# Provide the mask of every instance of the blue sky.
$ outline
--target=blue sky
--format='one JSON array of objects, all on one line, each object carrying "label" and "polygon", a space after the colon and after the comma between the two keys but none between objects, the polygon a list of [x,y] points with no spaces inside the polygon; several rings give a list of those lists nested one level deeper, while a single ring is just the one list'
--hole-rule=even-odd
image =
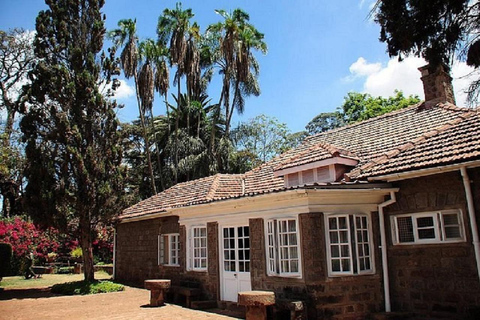
[{"label": "blue sky", "polygon": [[[258,97],[251,97],[247,101],[243,116],[235,114],[233,122],[244,121],[262,113],[274,117],[287,124],[292,132],[303,130],[306,124],[317,114],[334,110],[342,104],[343,98],[349,91],[368,92],[375,96],[390,96],[394,89],[401,89],[407,94],[417,94],[423,99],[420,75],[416,68],[424,63],[421,59],[410,58],[399,64],[395,58],[390,59],[386,53],[386,46],[378,41],[379,33],[378,25],[367,19],[372,0],[302,0],[298,1],[288,0],[191,0],[182,2],[183,8],[192,8],[195,15],[194,19],[204,31],[209,24],[220,21],[221,17],[214,13],[215,9],[231,10],[241,8],[249,13],[251,22],[264,34],[268,49],[268,55],[256,54],[260,67],[260,86],[263,93]],[[156,27],[158,19],[164,8],[174,8],[176,1],[107,0],[103,10],[107,17],[106,26],[108,30],[115,28],[119,19],[136,18],[139,38],[156,38]],[[0,29],[5,30],[16,27],[34,30],[36,17],[39,11],[47,8],[42,0],[0,0]],[[127,81],[116,99],[126,105],[119,113],[120,121],[132,121],[138,114],[135,97]],[[460,62],[453,70],[454,83],[458,104],[463,106],[463,89],[468,82],[461,77],[469,70]],[[214,80],[208,92],[213,101],[218,101],[220,89]],[[165,108],[160,98],[156,97],[154,104],[154,114],[164,114]]]}]

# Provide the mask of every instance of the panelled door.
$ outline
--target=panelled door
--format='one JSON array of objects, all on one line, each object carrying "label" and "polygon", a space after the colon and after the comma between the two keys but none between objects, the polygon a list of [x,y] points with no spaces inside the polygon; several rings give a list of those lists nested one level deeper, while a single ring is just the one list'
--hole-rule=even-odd
[{"label": "panelled door", "polygon": [[221,299],[225,301],[230,301],[237,302],[238,292],[251,290],[250,267],[250,251],[249,226],[223,226],[221,229],[221,241],[220,245],[221,249],[220,261],[222,294]]}]

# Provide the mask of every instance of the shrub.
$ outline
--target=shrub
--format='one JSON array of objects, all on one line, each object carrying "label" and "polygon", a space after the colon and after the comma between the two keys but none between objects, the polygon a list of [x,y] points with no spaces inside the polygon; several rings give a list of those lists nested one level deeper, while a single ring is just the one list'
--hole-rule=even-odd
[{"label": "shrub", "polygon": [[81,247],[76,247],[76,248],[72,250],[70,254],[72,258],[78,259],[82,258],[83,254],[82,249]]},{"label": "shrub", "polygon": [[124,285],[114,283],[110,281],[96,281],[92,282],[80,281],[75,282],[70,282],[61,284],[57,284],[52,287],[51,292],[54,293],[66,295],[79,295],[92,294],[113,292],[124,291]]},{"label": "shrub", "polygon": [[74,271],[74,267],[72,266],[70,267],[62,267],[58,268],[56,273],[59,274],[72,274]]},{"label": "shrub", "polygon": [[56,252],[59,246],[57,239],[58,235],[58,230],[51,228],[43,230],[38,228],[32,223],[16,216],[14,219],[0,219],[0,241],[2,242],[9,243],[12,247],[11,274],[19,274],[22,270],[22,266],[24,263],[25,257],[29,252],[33,252],[36,263],[41,263],[46,261],[48,253],[52,252]]},{"label": "shrub", "polygon": [[10,269],[10,263],[12,255],[12,247],[10,244],[6,243],[0,243],[0,281],[2,280],[3,276],[7,275]]}]

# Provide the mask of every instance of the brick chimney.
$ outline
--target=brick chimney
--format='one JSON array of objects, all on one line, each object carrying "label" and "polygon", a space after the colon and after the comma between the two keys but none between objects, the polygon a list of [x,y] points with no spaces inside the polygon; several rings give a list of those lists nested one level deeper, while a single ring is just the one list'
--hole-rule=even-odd
[{"label": "brick chimney", "polygon": [[454,94],[452,83],[452,79],[444,66],[440,65],[436,68],[426,65],[418,68],[422,75],[421,79],[423,83],[425,98],[425,106],[429,107],[434,106],[438,103],[446,103],[456,104]]}]

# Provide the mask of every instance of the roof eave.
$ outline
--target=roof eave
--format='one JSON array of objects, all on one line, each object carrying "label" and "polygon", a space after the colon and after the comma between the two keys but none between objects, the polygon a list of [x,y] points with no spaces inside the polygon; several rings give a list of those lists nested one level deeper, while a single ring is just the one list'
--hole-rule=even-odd
[{"label": "roof eave", "polygon": [[469,168],[480,167],[480,160],[474,160],[465,162],[453,164],[421,169],[416,170],[412,170],[394,173],[388,174],[369,177],[366,179],[370,182],[377,181],[383,181],[390,182],[403,180],[437,174],[442,173],[450,172],[458,170],[463,167]]}]

